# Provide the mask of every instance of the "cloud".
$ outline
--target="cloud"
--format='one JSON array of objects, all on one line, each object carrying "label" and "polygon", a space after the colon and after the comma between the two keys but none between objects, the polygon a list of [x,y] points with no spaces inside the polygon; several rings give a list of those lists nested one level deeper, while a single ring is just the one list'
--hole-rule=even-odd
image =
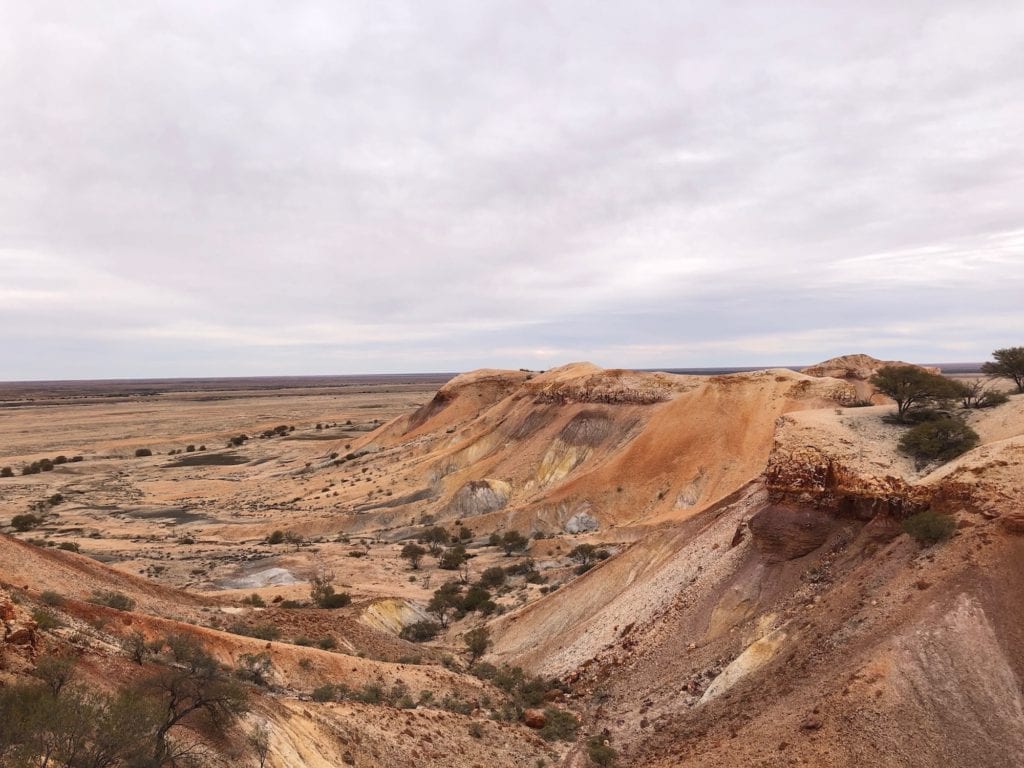
[{"label": "cloud", "polygon": [[682,366],[808,362],[851,349],[916,359],[982,358],[994,347],[1016,342],[1024,283],[1024,147],[1018,139],[1024,116],[1024,7],[1012,2],[843,3],[615,4],[242,2],[120,3],[94,1],[5,4],[0,15],[0,320],[9,331],[3,378],[458,370],[484,365],[543,366],[585,357],[607,365]]}]

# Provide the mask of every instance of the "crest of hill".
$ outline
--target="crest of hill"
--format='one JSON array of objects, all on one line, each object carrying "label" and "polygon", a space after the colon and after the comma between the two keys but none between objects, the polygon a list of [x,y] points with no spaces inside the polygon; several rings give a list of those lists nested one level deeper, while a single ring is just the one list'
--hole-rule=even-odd
[{"label": "crest of hill", "polygon": [[902,361],[881,360],[862,353],[835,357],[802,369],[801,373],[809,376],[839,379],[852,383],[856,390],[858,400],[876,402],[888,402],[887,398],[878,394],[869,380],[881,369],[888,366],[914,366],[934,374],[942,373],[939,368],[922,366]]},{"label": "crest of hill", "polygon": [[912,365],[932,373],[940,373],[940,368],[922,366],[902,361],[881,360],[862,353],[835,357],[801,369],[801,373],[809,376],[845,379],[868,380],[880,369],[887,366],[905,366]]}]

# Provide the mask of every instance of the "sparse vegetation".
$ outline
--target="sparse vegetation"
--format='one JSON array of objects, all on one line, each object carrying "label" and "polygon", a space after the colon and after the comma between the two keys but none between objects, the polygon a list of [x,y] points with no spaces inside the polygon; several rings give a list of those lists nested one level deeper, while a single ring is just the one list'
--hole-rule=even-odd
[{"label": "sparse vegetation", "polygon": [[281,630],[277,627],[271,624],[261,624],[249,625],[241,622],[237,622],[228,626],[227,631],[239,635],[246,636],[268,641],[274,641],[279,639],[281,635]]},{"label": "sparse vegetation", "polygon": [[117,591],[107,591],[100,590],[93,592],[88,602],[104,606],[122,611],[133,611],[136,605],[133,599],[121,592]]},{"label": "sparse vegetation", "polygon": [[614,766],[617,755],[617,752],[608,743],[607,737],[602,735],[596,735],[589,738],[587,742],[587,755],[592,763],[603,768],[608,768]]},{"label": "sparse vegetation", "polygon": [[951,516],[931,510],[926,510],[915,514],[905,519],[902,524],[903,530],[920,543],[927,545],[934,545],[951,537],[956,529],[955,521]]},{"label": "sparse vegetation", "polygon": [[555,707],[546,707],[544,710],[545,724],[539,731],[539,736],[548,741],[571,741],[575,739],[579,724],[577,718],[571,713]]},{"label": "sparse vegetation", "polygon": [[332,584],[334,577],[333,571],[318,569],[310,583],[311,587],[310,596],[313,603],[318,607],[324,609],[335,609],[345,607],[351,603],[351,598],[349,594],[344,592],[336,592]]},{"label": "sparse vegetation", "polygon": [[275,530],[267,537],[266,542],[269,545],[278,545],[284,542],[284,538],[285,536],[283,530]]},{"label": "sparse vegetation", "polygon": [[500,546],[504,551],[506,556],[510,556],[515,552],[525,550],[529,544],[529,540],[517,530],[510,530],[503,534],[500,540]]},{"label": "sparse vegetation", "polygon": [[485,654],[491,643],[490,633],[486,626],[480,626],[465,633],[463,640],[468,651],[470,664],[474,663]]},{"label": "sparse vegetation", "polygon": [[139,458],[152,456],[152,450],[148,448],[137,448],[134,453],[135,457]]},{"label": "sparse vegetation", "polygon": [[1008,402],[1009,397],[1006,393],[993,389],[982,379],[969,382],[955,382],[957,396],[961,401],[963,407],[967,409],[979,409],[997,406]]}]

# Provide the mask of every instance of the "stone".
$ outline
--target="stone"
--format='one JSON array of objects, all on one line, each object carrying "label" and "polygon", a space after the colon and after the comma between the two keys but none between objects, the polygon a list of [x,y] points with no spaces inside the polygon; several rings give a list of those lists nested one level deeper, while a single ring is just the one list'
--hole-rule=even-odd
[{"label": "stone", "polygon": [[546,717],[543,710],[537,709],[526,709],[523,714],[523,720],[524,724],[533,729],[539,729],[544,727],[546,723]]}]

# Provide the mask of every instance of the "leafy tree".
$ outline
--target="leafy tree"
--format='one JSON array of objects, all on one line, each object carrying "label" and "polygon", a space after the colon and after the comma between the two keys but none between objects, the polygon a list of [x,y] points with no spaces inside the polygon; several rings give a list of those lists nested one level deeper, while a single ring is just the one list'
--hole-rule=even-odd
[{"label": "leafy tree", "polygon": [[470,664],[474,663],[485,654],[491,643],[490,633],[486,626],[480,626],[465,633],[463,639],[469,653],[470,659]]},{"label": "leafy tree", "polygon": [[425,548],[413,542],[410,542],[404,545],[400,553],[401,557],[409,561],[411,569],[417,570],[423,557],[426,555],[427,551]]},{"label": "leafy tree", "polygon": [[947,461],[975,447],[979,441],[979,436],[972,428],[955,418],[943,418],[938,420],[923,423],[912,428],[902,436],[899,442],[900,451],[920,461],[929,461],[936,460]]},{"label": "leafy tree", "polygon": [[883,366],[871,379],[871,383],[881,392],[893,399],[897,406],[897,420],[902,422],[907,421],[907,415],[913,409],[923,407],[938,400],[957,396],[956,386],[950,380],[940,375],[931,373],[919,367],[910,365]]},{"label": "leafy tree", "polygon": [[517,530],[512,530],[506,532],[501,538],[501,545],[507,557],[511,555],[514,551],[522,551],[526,549],[529,544],[529,540]]},{"label": "leafy tree", "polygon": [[427,611],[436,617],[442,628],[447,627],[450,615],[461,608],[461,602],[460,587],[457,582],[447,582],[435,591],[427,606]]},{"label": "leafy tree", "polygon": [[477,584],[470,586],[462,600],[460,607],[465,612],[480,610],[486,613],[489,602],[491,604],[491,592]]},{"label": "leafy tree", "polygon": [[442,526],[434,526],[426,530],[422,537],[421,541],[428,545],[431,555],[437,556],[444,545],[448,544],[450,537],[447,531]]},{"label": "leafy tree", "polygon": [[994,377],[1013,379],[1019,393],[1024,393],[1024,347],[1010,347],[995,350],[992,354],[995,360],[983,364],[982,372]]}]

